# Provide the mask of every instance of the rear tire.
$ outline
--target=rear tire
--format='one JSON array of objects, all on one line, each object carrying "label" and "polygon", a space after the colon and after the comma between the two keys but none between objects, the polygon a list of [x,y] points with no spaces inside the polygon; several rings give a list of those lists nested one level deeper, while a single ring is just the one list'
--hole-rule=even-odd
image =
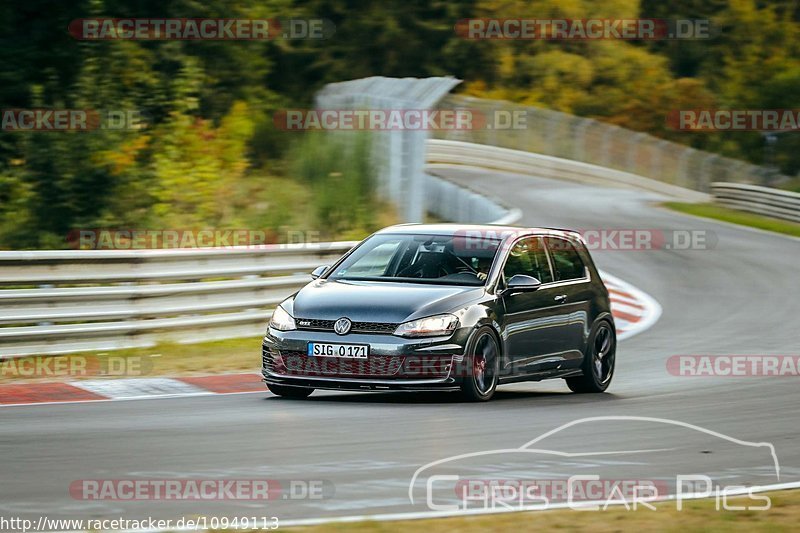
[{"label": "rear tire", "polygon": [[490,400],[494,396],[498,382],[500,355],[499,345],[491,328],[483,327],[475,334],[474,339],[467,351],[466,361],[469,371],[461,385],[462,396],[468,401],[481,402]]},{"label": "rear tire", "polygon": [[269,391],[278,396],[299,399],[308,397],[315,389],[314,388],[291,386],[272,384],[266,384]]},{"label": "rear tire", "polygon": [[564,379],[571,390],[576,393],[600,393],[605,391],[611,383],[615,369],[616,335],[613,325],[606,320],[601,320],[596,325],[588,343],[582,366],[583,375]]}]

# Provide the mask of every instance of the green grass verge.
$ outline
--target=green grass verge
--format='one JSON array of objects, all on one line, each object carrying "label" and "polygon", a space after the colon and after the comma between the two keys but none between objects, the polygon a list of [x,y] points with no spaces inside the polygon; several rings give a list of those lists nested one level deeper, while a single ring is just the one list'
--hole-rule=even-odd
[{"label": "green grass verge", "polygon": [[[684,533],[688,531],[719,532],[784,532],[797,531],[797,526],[800,522],[800,491],[769,492],[772,508],[765,511],[736,511],[716,510],[714,499],[685,502],[683,511],[677,511],[675,502],[657,503],[655,511],[640,507],[636,510],[627,510],[622,506],[594,512],[589,511],[561,510],[490,515],[460,518],[451,518],[394,522],[364,522],[344,524],[333,524],[310,527],[292,528],[292,532],[315,533],[341,532],[366,533],[400,531],[414,533],[449,533],[455,531],[462,533],[476,533],[518,531],[610,532],[643,531]],[[764,502],[730,497],[728,505],[761,506]]]},{"label": "green grass verge", "polygon": [[69,381],[82,379],[147,377],[176,375],[177,376],[245,372],[259,372],[261,363],[261,337],[215,341],[193,344],[162,343],[150,348],[142,348],[78,353],[66,355],[29,357],[0,361],[0,384],[42,381]]},{"label": "green grass verge", "polygon": [[781,220],[732,209],[711,203],[697,203],[665,202],[664,206],[673,210],[688,214],[761,229],[794,236],[800,237],[800,223]]}]

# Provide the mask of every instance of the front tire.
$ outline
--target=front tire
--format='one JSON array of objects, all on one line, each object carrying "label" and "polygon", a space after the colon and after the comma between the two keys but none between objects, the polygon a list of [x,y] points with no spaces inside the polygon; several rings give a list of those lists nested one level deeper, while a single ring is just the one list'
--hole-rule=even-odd
[{"label": "front tire", "polygon": [[469,371],[461,385],[462,395],[469,401],[481,402],[490,400],[495,393],[498,381],[500,357],[499,345],[493,332],[489,327],[479,329],[470,348],[467,352],[466,358]]},{"label": "front tire", "polygon": [[583,375],[565,379],[570,390],[577,393],[601,393],[607,389],[613,377],[615,367],[616,335],[613,325],[606,320],[602,320],[597,325],[590,338],[582,366]]},{"label": "front tire", "polygon": [[267,383],[267,387],[269,391],[278,396],[299,399],[308,397],[315,389],[314,388],[290,386],[271,384]]}]

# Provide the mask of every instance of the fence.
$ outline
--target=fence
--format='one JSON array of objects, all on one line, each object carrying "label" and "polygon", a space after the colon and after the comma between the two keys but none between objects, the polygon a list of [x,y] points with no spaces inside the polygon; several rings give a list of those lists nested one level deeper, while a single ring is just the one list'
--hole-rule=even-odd
[{"label": "fence", "polygon": [[518,129],[485,128],[466,130],[444,130],[435,132],[434,138],[483,144],[577,161],[648,178],[665,183],[708,193],[712,182],[732,182],[765,184],[776,177],[770,169],[695,149],[679,144],[591,119],[540,108],[519,105],[507,102],[450,95],[440,101],[439,107],[445,109],[469,109],[479,111],[487,117],[495,117],[500,111],[506,115],[516,112],[525,117],[525,127]]},{"label": "fence", "polygon": [[610,185],[629,186],[649,190],[687,201],[707,201],[711,198],[707,194],[621,171],[555,157],[486,145],[478,145],[466,142],[434,139],[428,142],[428,162],[433,164],[466,165],[509,172],[534,175],[541,177]]},{"label": "fence", "polygon": [[[400,215],[405,222],[423,222],[426,210],[426,194],[428,188],[424,171],[426,141],[430,133],[423,130],[370,131],[374,159],[377,171],[377,191],[380,197],[386,199],[399,208]],[[316,94],[316,107],[323,109],[380,109],[389,110],[430,109],[461,81],[451,77],[411,78],[389,78],[376,76],[367,78],[329,84]]]}]

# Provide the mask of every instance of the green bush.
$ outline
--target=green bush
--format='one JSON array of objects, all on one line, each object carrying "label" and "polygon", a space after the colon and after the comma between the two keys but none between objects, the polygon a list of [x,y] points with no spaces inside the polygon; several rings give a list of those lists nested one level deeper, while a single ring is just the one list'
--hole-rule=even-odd
[{"label": "green bush", "polygon": [[375,196],[375,168],[371,161],[370,139],[369,134],[344,132],[331,133],[309,132],[295,144],[290,153],[289,162],[290,178],[297,179],[309,184],[312,190],[311,208],[314,221],[311,225],[318,228],[325,237],[353,235],[376,229],[379,218],[376,214],[378,203]]}]

